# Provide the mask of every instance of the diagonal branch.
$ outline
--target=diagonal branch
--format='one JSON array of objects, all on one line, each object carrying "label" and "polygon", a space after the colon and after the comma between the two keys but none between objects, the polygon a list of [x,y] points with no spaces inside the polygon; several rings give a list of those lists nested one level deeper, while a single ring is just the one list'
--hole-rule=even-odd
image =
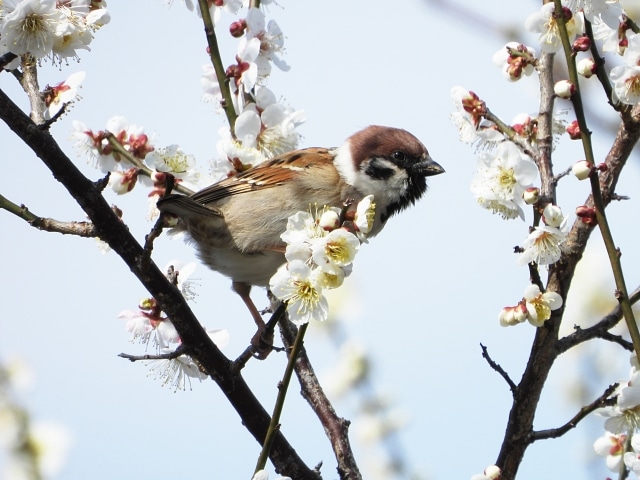
[{"label": "diagonal branch", "polygon": [[514,396],[517,392],[518,387],[513,381],[505,370],[489,356],[488,351],[486,345],[480,344],[482,351],[482,357],[485,359],[492,369],[496,371],[505,380],[509,387]]},{"label": "diagonal branch", "polygon": [[616,383],[611,385],[595,400],[590,404],[581,408],[577,414],[574,417],[561,427],[531,432],[528,439],[530,443],[540,440],[554,438],[558,438],[577,426],[578,423],[591,413],[600,408],[612,405],[616,402],[616,397],[610,397],[619,385]]},{"label": "diagonal branch", "polygon": [[[340,480],[362,480],[361,475],[351,448],[348,435],[349,421],[337,415],[331,403],[325,394],[316,376],[305,349],[302,347],[295,365],[295,371],[301,386],[301,394],[309,404],[323,426],[333,448],[335,457],[338,463],[338,472]],[[284,344],[290,349],[293,344],[297,335],[296,328],[285,316],[279,323]]]},{"label": "diagonal branch", "polygon": [[[0,89],[0,117],[18,137],[25,142],[52,172],[54,176],[67,190],[86,213],[95,226],[98,234],[119,255],[148,291],[158,302],[163,311],[170,317],[181,338],[186,353],[194,359],[215,381],[242,419],[243,423],[259,443],[263,442],[270,421],[270,417],[240,374],[232,372],[231,362],[214,344],[196,318],[178,289],[167,280],[163,272],[146,256],[142,247],[104,199],[98,186],[85,177],[64,153],[49,133],[41,129],[14,104],[4,92]],[[300,479],[317,480],[320,476],[305,464],[280,431],[275,438],[270,458],[278,471],[293,478]]]}]

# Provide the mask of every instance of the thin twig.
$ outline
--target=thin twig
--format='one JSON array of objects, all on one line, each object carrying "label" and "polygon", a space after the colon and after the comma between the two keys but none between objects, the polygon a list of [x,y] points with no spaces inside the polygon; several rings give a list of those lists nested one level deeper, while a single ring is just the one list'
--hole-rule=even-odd
[{"label": "thin twig", "polygon": [[91,222],[81,222],[75,221],[69,222],[65,222],[49,218],[40,217],[30,212],[26,206],[22,205],[18,205],[12,202],[0,194],[0,208],[9,212],[24,220],[32,226],[43,231],[74,235],[82,237],[93,238],[98,237],[95,227]]},{"label": "thin twig", "polygon": [[132,362],[148,360],[171,360],[179,357],[184,354],[184,350],[179,346],[175,351],[167,353],[154,355],[150,354],[140,355],[134,355],[123,353],[118,354],[119,357],[129,360]]},{"label": "thin twig", "polygon": [[482,357],[486,360],[490,367],[494,370],[505,380],[514,396],[517,392],[518,387],[512,380],[506,371],[497,363],[492,359],[488,353],[487,347],[481,343],[480,345],[482,350]]},{"label": "thin twig", "polygon": [[610,397],[619,385],[616,383],[611,385],[594,401],[590,404],[581,408],[577,414],[574,417],[561,427],[531,432],[528,439],[530,443],[540,440],[554,438],[558,438],[577,426],[578,423],[591,413],[597,409],[615,404],[616,397]]},{"label": "thin twig", "polygon": [[270,454],[273,441],[280,427],[280,419],[286,396],[296,361],[303,344],[305,334],[308,327],[308,322],[299,328],[293,347],[290,352],[287,365],[282,379],[278,386],[278,393],[271,420],[263,445],[263,447],[258,459],[254,473],[264,469],[268,458]]}]

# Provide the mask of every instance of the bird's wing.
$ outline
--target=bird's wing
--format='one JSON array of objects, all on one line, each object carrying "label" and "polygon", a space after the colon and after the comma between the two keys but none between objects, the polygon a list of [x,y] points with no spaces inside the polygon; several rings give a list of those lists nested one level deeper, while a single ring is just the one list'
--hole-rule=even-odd
[{"label": "bird's wing", "polygon": [[289,180],[299,172],[304,170],[310,166],[333,161],[333,156],[327,148],[307,148],[286,153],[258,165],[243,172],[214,184],[192,195],[192,199],[201,204],[210,204],[229,196],[275,187]]}]

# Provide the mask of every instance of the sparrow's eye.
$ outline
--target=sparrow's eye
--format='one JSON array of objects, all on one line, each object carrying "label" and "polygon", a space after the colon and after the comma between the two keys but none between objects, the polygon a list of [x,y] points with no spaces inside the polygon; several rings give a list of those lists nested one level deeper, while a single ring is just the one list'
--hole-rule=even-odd
[{"label": "sparrow's eye", "polygon": [[401,151],[394,151],[392,155],[395,161],[400,162],[404,161],[406,157],[405,153]]}]

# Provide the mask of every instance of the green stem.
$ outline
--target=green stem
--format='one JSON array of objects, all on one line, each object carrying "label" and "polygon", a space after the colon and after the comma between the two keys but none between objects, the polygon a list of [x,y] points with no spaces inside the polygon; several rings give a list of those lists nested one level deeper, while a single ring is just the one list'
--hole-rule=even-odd
[{"label": "green stem", "polygon": [[209,49],[210,58],[216,74],[217,79],[223,99],[222,106],[229,122],[231,134],[235,139],[235,124],[237,117],[233,103],[231,91],[230,92],[229,80],[226,75],[226,71],[222,60],[212,19],[210,13],[207,0],[198,0],[205,29],[205,33]]},{"label": "green stem", "polygon": [[[106,138],[110,145],[116,153],[125,158],[131,164],[138,169],[139,173],[151,178],[153,173],[153,170],[144,164],[141,160],[134,156],[127,150],[123,146],[112,133],[107,133]],[[191,195],[195,192],[179,183],[174,183],[173,190],[175,190],[186,195]]]},{"label": "green stem", "polygon": [[308,323],[299,327],[297,335],[288,359],[288,361],[283,378],[278,386],[278,393],[272,417],[267,432],[260,455],[258,459],[254,473],[264,469],[271,450],[271,447],[276,434],[279,430],[279,422],[289,384],[294,370],[294,366],[300,351],[303,345],[303,341],[305,333],[308,327]]},{"label": "green stem", "polygon": [[[607,252],[614,276],[616,287],[616,297],[621,307],[632,341],[637,358],[640,362],[640,332],[636,323],[628,294],[620,260],[620,251],[615,245],[605,212],[605,205],[602,197],[598,175],[594,173],[590,177],[590,181],[597,221]],[[557,24],[561,37],[569,74],[569,79],[576,89],[571,99],[581,133],[581,138],[587,162],[592,166],[596,164],[591,139],[591,133],[588,129],[579,86],[579,79],[576,67],[575,59],[569,39],[564,17],[561,13],[556,15]],[[554,0],[556,12],[561,12],[562,7],[561,0]]]}]

